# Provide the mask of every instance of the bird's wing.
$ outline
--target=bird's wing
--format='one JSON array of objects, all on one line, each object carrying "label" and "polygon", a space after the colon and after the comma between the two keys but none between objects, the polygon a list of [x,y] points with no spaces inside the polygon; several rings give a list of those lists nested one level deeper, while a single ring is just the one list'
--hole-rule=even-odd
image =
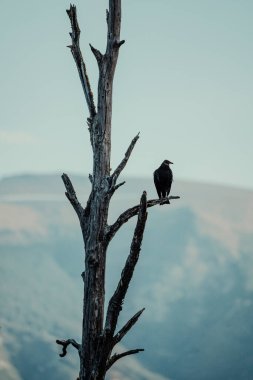
[{"label": "bird's wing", "polygon": [[157,192],[159,199],[161,194],[160,183],[159,174],[157,170],[154,173],[154,182]]}]

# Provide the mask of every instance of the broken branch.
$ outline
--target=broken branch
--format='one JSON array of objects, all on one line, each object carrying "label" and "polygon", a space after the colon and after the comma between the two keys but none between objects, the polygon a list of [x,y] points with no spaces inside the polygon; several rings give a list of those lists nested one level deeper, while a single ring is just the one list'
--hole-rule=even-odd
[{"label": "broken branch", "polygon": [[139,138],[139,132],[133,139],[130,144],[125,154],[125,156],[120,163],[111,176],[112,180],[114,186],[117,180],[117,179],[122,171],[126,165],[134,147],[136,143]]},{"label": "broken branch", "polygon": [[108,195],[109,193],[111,197],[117,189],[122,186],[127,182],[125,181],[122,182],[116,185],[111,186],[109,190],[108,191]]},{"label": "broken branch", "polygon": [[146,309],[144,308],[138,312],[124,325],[122,329],[120,329],[118,333],[114,336],[113,341],[113,346],[114,346],[122,340],[122,339],[133,326],[138,320],[140,316],[143,312]]},{"label": "broken branch", "polygon": [[62,176],[61,176],[65,186],[66,190],[65,194],[68,199],[72,205],[77,214],[80,221],[82,220],[83,212],[84,212],[83,208],[79,202],[77,198],[75,190],[67,174],[63,173]]},{"label": "broken branch", "polygon": [[90,44],[89,43],[92,52],[93,52],[94,55],[98,63],[99,66],[102,60],[103,56],[103,55],[99,50],[95,48]]},{"label": "broken branch", "polygon": [[[140,206],[138,205],[128,209],[121,214],[118,218],[115,223],[108,227],[108,231],[106,235],[106,238],[108,242],[112,239],[121,226],[126,223],[129,219],[138,214]],[[161,201],[160,199],[154,199],[147,201],[147,208],[152,207],[156,205],[159,205],[170,204],[170,200],[178,199],[181,197],[177,196],[170,196]]]},{"label": "broken branch", "polygon": [[80,353],[81,345],[77,343],[74,339],[69,339],[67,340],[56,340],[56,343],[59,345],[63,346],[62,349],[62,353],[59,354],[60,357],[62,357],[66,356],[67,352],[67,348],[70,344],[78,350],[80,356]]},{"label": "broken branch", "polygon": [[70,9],[66,11],[70,19],[72,32],[70,34],[72,41],[72,45],[69,46],[76,64],[81,82],[84,93],[89,110],[91,118],[92,118],[96,115],[96,111],[94,103],[93,95],[87,73],[86,66],[83,59],[79,44],[80,34],[80,30],[77,19],[77,14],[75,5],[70,5]]},{"label": "broken branch", "polygon": [[140,201],[138,217],[132,241],[129,255],[127,259],[124,267],[121,274],[121,277],[116,290],[110,300],[107,311],[105,326],[105,335],[111,337],[114,333],[118,319],[119,314],[122,308],[123,301],[124,299],[130,282],[136,265],[138,260],[142,242],[144,230],[146,222],[147,216],[147,204],[146,193],[144,190]]},{"label": "broken branch", "polygon": [[135,350],[130,350],[122,353],[120,354],[114,354],[109,360],[106,367],[106,370],[108,370],[115,362],[123,357],[134,354],[144,351],[144,349],[133,349]]}]

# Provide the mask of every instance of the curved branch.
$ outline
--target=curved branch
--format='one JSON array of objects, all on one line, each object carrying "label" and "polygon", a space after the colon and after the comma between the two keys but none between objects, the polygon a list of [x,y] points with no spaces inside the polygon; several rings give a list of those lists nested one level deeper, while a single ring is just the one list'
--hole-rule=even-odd
[{"label": "curved branch", "polygon": [[130,282],[136,265],[138,260],[142,242],[147,216],[147,204],[146,193],[144,190],[140,201],[138,217],[131,245],[130,252],[123,269],[121,275],[118,285],[114,293],[109,302],[106,318],[105,327],[105,334],[109,339],[113,336],[116,326],[118,319],[119,314],[122,308],[123,301],[124,299]]},{"label": "curved branch", "polygon": [[56,343],[59,345],[63,346],[62,349],[62,353],[59,354],[60,357],[62,357],[66,356],[67,352],[67,348],[70,344],[78,350],[79,355],[80,355],[81,345],[77,343],[74,339],[70,339],[66,340],[56,340]]},{"label": "curved branch", "polygon": [[89,80],[87,73],[86,66],[83,59],[79,44],[80,34],[80,30],[77,19],[77,14],[75,5],[70,5],[70,9],[66,11],[70,19],[72,32],[70,34],[72,41],[72,45],[68,46],[71,50],[74,59],[76,64],[81,82],[85,96],[91,118],[95,117],[96,111],[93,96]]},{"label": "curved branch", "polygon": [[80,221],[82,220],[82,218],[84,211],[83,207],[82,207],[77,198],[75,190],[67,174],[63,173],[61,177],[64,183],[66,190],[65,194],[68,199],[72,205],[77,214]]},{"label": "curved branch", "polygon": [[[140,206],[136,205],[131,208],[128,209],[121,214],[118,218],[115,223],[108,227],[107,231],[106,238],[108,242],[113,238],[116,233],[121,227],[122,225],[126,223],[129,219],[138,214]],[[178,199],[181,197],[177,196],[169,196],[169,197],[162,200],[158,199],[154,199],[147,201],[147,208],[152,207],[156,205],[159,205],[170,204],[170,200]]]},{"label": "curved branch", "polygon": [[122,353],[120,354],[114,354],[108,361],[108,362],[106,366],[106,370],[107,370],[118,360],[126,356],[138,353],[144,351],[144,349],[133,349],[135,350],[130,350]]}]

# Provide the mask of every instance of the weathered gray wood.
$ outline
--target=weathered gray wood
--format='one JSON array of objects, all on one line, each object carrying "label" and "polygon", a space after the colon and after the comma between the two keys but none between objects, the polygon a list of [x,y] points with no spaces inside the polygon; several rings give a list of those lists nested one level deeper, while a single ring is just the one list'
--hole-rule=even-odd
[{"label": "weathered gray wood", "polygon": [[[132,217],[137,215],[139,211],[139,205],[137,205],[130,208],[123,212],[111,226],[107,226],[106,236],[106,240],[109,242],[114,236],[116,233],[122,226],[124,224]],[[161,205],[170,204],[170,200],[178,199],[181,197],[177,196],[169,196],[168,198],[164,198],[162,201],[159,199],[155,199],[147,201],[147,208],[152,207],[156,205]]]},{"label": "weathered gray wood", "polygon": [[142,195],[139,208],[139,212],[137,222],[132,241],[129,255],[127,259],[124,267],[122,271],[120,280],[116,289],[114,293],[109,302],[106,318],[105,327],[105,333],[113,337],[118,319],[127,290],[132,277],[135,266],[138,260],[146,222],[147,216],[147,205],[146,192],[144,191]]},{"label": "weathered gray wood", "polygon": [[76,64],[80,78],[82,86],[91,117],[93,117],[96,113],[94,102],[93,95],[90,84],[85,65],[80,48],[79,44],[80,34],[80,30],[77,19],[76,7],[74,5],[70,5],[70,8],[67,13],[70,19],[72,31],[70,34],[72,41],[72,45],[67,46],[70,48]]},{"label": "weathered gray wood", "polygon": [[[130,282],[134,271],[135,266],[138,260],[147,216],[146,207],[146,192],[144,192],[141,198],[140,205],[140,210],[133,238],[129,255],[124,268],[123,269],[118,285],[109,303],[106,318],[105,326],[98,342],[96,359],[95,363],[96,373],[96,379],[103,379],[108,367],[108,362],[110,358],[113,347],[117,344],[117,338],[114,339],[114,334],[119,314],[122,308],[122,304]],[[123,329],[118,337],[123,336],[127,329],[129,330],[139,317],[141,312],[136,319],[135,315],[132,321],[123,327]]]},{"label": "weathered gray wood", "polygon": [[106,367],[96,356],[100,337],[103,331],[105,270],[107,245],[105,239],[105,231],[107,224],[108,211],[110,198],[108,194],[110,187],[110,180],[111,133],[112,95],[114,74],[118,56],[119,48],[117,44],[120,40],[121,4],[121,0],[110,0],[109,5],[108,26],[107,45],[106,52],[103,56],[96,48],[91,48],[98,62],[99,71],[97,113],[90,112],[90,133],[91,143],[93,150],[93,162],[92,189],[89,201],[88,213],[86,213],[86,219],[82,225],[82,230],[84,238],[85,252],[85,270],[83,308],[83,319],[80,376],[80,380],[93,379],[103,379],[105,374],[97,366]]},{"label": "weathered gray wood", "polygon": [[[171,199],[175,199],[180,197],[170,197],[164,200],[147,200],[146,191],[143,192],[139,205],[133,207],[122,213],[113,225],[108,226],[108,213],[110,201],[113,193],[126,182],[117,183],[117,179],[126,165],[136,143],[139,137],[139,133],[131,142],[123,159],[110,176],[112,103],[113,81],[120,47],[125,41],[120,39],[121,11],[121,0],[109,0],[109,9],[106,14],[106,19],[108,27],[106,50],[104,54],[90,45],[92,51],[97,61],[99,71],[97,107],[95,105],[86,68],[79,45],[80,31],[77,19],[76,7],[72,4],[67,12],[70,19],[72,32],[70,34],[72,41],[71,49],[79,74],[89,112],[87,121],[93,153],[93,172],[89,176],[92,188],[85,208],[80,204],[73,186],[67,174],[63,174],[62,178],[66,189],[66,195],[77,214],[79,219],[83,237],[85,252],[85,269],[82,273],[83,283],[83,316],[81,345],[72,339],[56,341],[63,347],[62,357],[66,355],[68,344],[74,346],[78,351],[80,358],[80,365],[79,380],[104,380],[106,372],[116,361],[125,356],[137,353],[144,349],[130,350],[120,354],[111,355],[114,347],[126,334],[137,321],[144,309],[137,313],[115,334],[118,319],[126,293],[139,257],[147,215],[147,208],[159,204],[166,204]],[[109,303],[104,324],[105,277],[106,255],[108,244],[120,227],[135,215],[138,215],[137,221],[129,253],[117,287]]]},{"label": "weathered gray wood", "polygon": [[84,218],[83,217],[84,210],[79,202],[77,198],[76,193],[72,184],[72,183],[67,174],[63,173],[62,177],[66,190],[65,194],[68,199],[72,205],[77,214],[80,221]]}]

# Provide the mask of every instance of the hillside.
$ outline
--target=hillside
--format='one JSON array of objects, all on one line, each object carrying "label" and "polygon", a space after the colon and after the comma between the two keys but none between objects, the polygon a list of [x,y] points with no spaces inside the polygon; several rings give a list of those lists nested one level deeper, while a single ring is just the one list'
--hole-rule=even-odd
[{"label": "hillside", "polygon": [[[129,348],[144,347],[145,351],[134,358],[124,359],[108,375],[108,380],[166,380],[211,380],[215,379],[246,380],[253,378],[253,322],[253,251],[253,192],[219,186],[174,181],[172,194],[182,196],[168,206],[159,206],[149,209],[148,221],[140,259],[123,310],[119,326],[142,307],[147,307],[139,323],[122,343]],[[80,230],[76,216],[65,198],[60,176],[23,176],[6,178],[0,181],[0,342],[1,346],[0,379],[7,380],[51,380],[74,379],[78,369],[76,353],[71,350],[66,358],[60,359],[54,339],[71,337],[79,340],[80,335],[82,290],[81,273],[83,269],[83,247]],[[134,219],[120,231],[111,244],[108,256],[106,295],[109,298],[117,282],[128,251],[134,224]],[[126,185],[119,189],[113,200],[110,221],[126,208],[138,203],[141,192],[146,189],[150,198],[156,197],[152,179],[127,179]],[[84,178],[71,176],[80,200],[85,205],[90,187],[89,182]]]}]

